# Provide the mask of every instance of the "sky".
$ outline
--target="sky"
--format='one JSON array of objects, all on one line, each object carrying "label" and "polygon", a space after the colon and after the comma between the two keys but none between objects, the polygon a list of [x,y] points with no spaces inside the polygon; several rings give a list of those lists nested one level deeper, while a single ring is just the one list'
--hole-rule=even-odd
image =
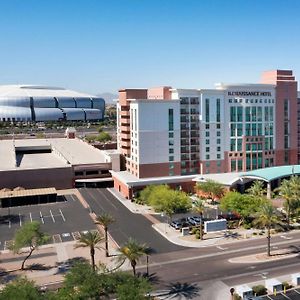
[{"label": "sky", "polygon": [[220,82],[228,83],[259,82],[262,71],[273,69],[292,69],[300,80],[300,20],[299,16],[300,0],[25,0],[0,0],[0,84],[39,84],[57,86],[95,94],[105,92],[115,93],[122,88],[142,88],[166,85],[178,88],[213,88],[215,83]]}]

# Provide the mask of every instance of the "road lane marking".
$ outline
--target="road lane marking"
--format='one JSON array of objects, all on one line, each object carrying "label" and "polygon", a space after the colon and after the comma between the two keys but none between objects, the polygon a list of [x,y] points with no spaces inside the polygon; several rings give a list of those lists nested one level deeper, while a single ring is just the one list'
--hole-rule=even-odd
[{"label": "road lane marking", "polygon": [[280,237],[284,239],[289,240],[293,238],[294,237],[290,237],[282,235]]},{"label": "road lane marking", "polygon": [[229,248],[218,246],[215,247],[219,249],[219,250],[223,250],[223,251],[228,249]]},{"label": "road lane marking", "polygon": [[43,216],[40,210],[40,218],[43,224],[45,224]]},{"label": "road lane marking", "polygon": [[32,220],[32,216],[31,212],[29,213],[31,222],[34,220]]},{"label": "road lane marking", "polygon": [[65,217],[64,216],[61,209],[59,209],[61,216],[64,222],[66,221]]},{"label": "road lane marking", "polygon": [[55,220],[51,210],[50,208],[49,212],[50,210],[50,214],[53,221],[54,224],[55,222]]},{"label": "road lane marking", "polygon": [[22,222],[21,215],[19,212],[19,216],[20,228],[22,226]]},{"label": "road lane marking", "polygon": [[[190,261],[217,256],[221,256],[229,254],[235,254],[241,252],[249,251],[253,250],[264,249],[266,245],[262,245],[258,246],[253,246],[245,248],[241,248],[222,252],[215,252],[207,254],[192,257],[188,257],[177,259],[161,262],[159,262],[151,264],[151,266],[158,266],[162,265],[175,264],[177,263]],[[275,242],[274,245],[283,245],[288,244],[291,242],[289,241],[282,241],[280,242]],[[293,243],[298,242],[300,242],[300,239],[296,239],[298,240],[293,240]]]},{"label": "road lane marking", "polygon": [[9,228],[11,228],[11,222],[9,218],[8,223]]}]

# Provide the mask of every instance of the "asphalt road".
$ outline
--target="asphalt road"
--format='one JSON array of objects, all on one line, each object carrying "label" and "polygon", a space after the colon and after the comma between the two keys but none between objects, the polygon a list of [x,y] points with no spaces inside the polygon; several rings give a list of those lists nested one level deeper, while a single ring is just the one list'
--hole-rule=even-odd
[{"label": "asphalt road", "polygon": [[[240,256],[264,252],[266,251],[265,239],[258,241],[239,242],[221,247],[223,251],[216,247],[211,247],[196,249],[192,249],[171,254],[170,256],[164,255],[159,255],[151,256],[149,268],[151,273],[156,279],[156,285],[157,289],[164,289],[172,284],[180,283],[181,286],[191,287],[196,283],[201,295],[201,291],[209,288],[213,289],[218,282],[222,282],[231,287],[241,284],[259,281],[263,281],[268,278],[275,278],[280,276],[299,272],[300,266],[300,256],[271,262],[259,263],[230,263],[229,259]],[[274,239],[272,249],[280,249],[292,247],[300,247],[300,234],[292,234],[293,239],[289,240],[283,239],[280,242],[280,237]],[[146,271],[145,265],[138,268],[141,273]]]},{"label": "asphalt road", "polygon": [[116,220],[109,228],[109,232],[116,242],[120,245],[124,244],[131,237],[142,243],[144,243],[153,249],[154,253],[167,253],[175,251],[183,250],[186,248],[172,244],[151,227],[152,223],[142,215],[132,213],[117,199],[106,189],[80,189],[80,191],[92,210],[98,215],[108,211]]}]

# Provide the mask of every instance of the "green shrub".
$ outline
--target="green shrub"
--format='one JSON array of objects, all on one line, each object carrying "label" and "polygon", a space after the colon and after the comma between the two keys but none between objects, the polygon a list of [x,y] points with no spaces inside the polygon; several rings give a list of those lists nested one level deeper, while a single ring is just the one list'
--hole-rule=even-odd
[{"label": "green shrub", "polygon": [[200,231],[197,227],[193,227],[191,231],[191,234],[196,234]]},{"label": "green shrub", "polygon": [[253,286],[252,289],[255,295],[258,296],[259,296],[267,294],[267,290],[265,286],[261,285],[255,285],[257,286]]},{"label": "green shrub", "polygon": [[196,239],[200,239],[200,232],[197,232],[195,236]]},{"label": "green shrub", "polygon": [[282,284],[285,289],[288,290],[286,289],[290,289],[294,286],[289,283],[290,282],[284,281]]},{"label": "green shrub", "polygon": [[253,232],[253,235],[257,235],[257,232]]},{"label": "green shrub", "polygon": [[242,300],[242,297],[235,293],[234,295],[233,293],[233,300]]}]

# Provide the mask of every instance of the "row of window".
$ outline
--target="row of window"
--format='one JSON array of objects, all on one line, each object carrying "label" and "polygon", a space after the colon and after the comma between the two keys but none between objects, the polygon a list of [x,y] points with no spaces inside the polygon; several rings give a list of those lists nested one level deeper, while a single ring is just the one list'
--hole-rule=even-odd
[{"label": "row of window", "polygon": [[[263,120],[267,122],[272,122],[274,118],[274,108],[271,106],[262,107],[260,106],[245,107],[245,108],[241,106],[231,106],[230,109],[230,122],[243,122],[244,116],[244,112],[245,114],[245,121],[248,122],[262,122]],[[263,119],[263,115],[264,113],[264,117]]]}]

